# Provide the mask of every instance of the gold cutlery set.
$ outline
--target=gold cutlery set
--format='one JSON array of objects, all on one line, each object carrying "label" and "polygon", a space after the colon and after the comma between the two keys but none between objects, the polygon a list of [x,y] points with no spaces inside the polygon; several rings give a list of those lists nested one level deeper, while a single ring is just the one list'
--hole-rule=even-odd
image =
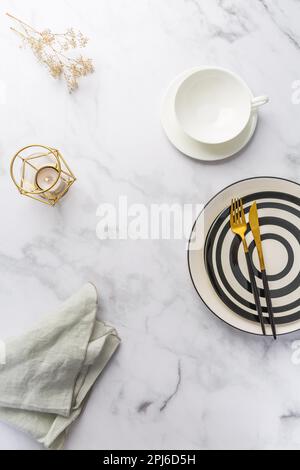
[{"label": "gold cutlery set", "polygon": [[[266,335],[265,319],[263,315],[263,311],[260,298],[259,290],[256,282],[255,273],[246,238],[246,234],[248,230],[248,224],[247,222],[242,199],[234,199],[231,204],[230,221],[231,229],[233,233],[241,238],[246,258],[252,291],[254,298],[257,311],[263,334]],[[258,210],[256,201],[254,202],[250,208],[249,217],[249,223],[253,236],[258,254],[264,290],[264,294],[266,301],[268,315],[274,339],[277,339],[276,327],[274,317],[272,302],[266,269],[263,251],[260,229]]]}]

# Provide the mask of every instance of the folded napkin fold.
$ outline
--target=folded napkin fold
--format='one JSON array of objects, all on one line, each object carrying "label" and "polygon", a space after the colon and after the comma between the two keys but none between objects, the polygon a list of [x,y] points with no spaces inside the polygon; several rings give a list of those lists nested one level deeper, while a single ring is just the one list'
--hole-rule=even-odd
[{"label": "folded napkin fold", "polygon": [[62,449],[68,428],[80,414],[88,393],[98,377],[118,347],[120,340],[115,329],[96,319],[97,301],[97,293],[93,284],[87,284],[75,295],[63,304],[57,313],[46,318],[34,329],[18,338],[9,340],[5,343],[6,349],[6,363],[0,366],[0,419],[28,433],[47,448]]}]

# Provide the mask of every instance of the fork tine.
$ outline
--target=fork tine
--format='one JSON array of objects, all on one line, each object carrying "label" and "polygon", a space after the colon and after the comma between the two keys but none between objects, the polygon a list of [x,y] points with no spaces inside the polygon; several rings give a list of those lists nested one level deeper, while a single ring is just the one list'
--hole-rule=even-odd
[{"label": "fork tine", "polygon": [[239,209],[238,204],[238,200],[236,197],[235,204],[236,210],[235,208],[236,214],[236,223],[239,224]]},{"label": "fork tine", "polygon": [[239,215],[239,201],[237,197],[236,202],[236,210],[237,224],[240,224]]},{"label": "fork tine", "polygon": [[231,201],[230,219],[230,221],[231,227],[232,227],[234,223],[234,211],[233,202],[233,198]]},{"label": "fork tine", "polygon": [[234,210],[234,222],[236,225],[236,201],[235,197],[233,202]]},{"label": "fork tine", "polygon": [[238,199],[238,209],[239,219],[239,223],[241,224],[243,223],[242,218],[242,200],[240,199]]},{"label": "fork tine", "polygon": [[242,219],[242,223],[246,223],[246,219],[243,205],[243,201],[244,200],[240,199],[241,207],[241,213]]}]

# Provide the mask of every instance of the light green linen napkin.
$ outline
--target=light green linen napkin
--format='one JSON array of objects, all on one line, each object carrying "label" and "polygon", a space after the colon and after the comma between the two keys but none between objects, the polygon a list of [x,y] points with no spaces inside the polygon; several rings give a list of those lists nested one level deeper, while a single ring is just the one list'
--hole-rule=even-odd
[{"label": "light green linen napkin", "polygon": [[75,295],[63,304],[57,313],[46,318],[34,329],[18,338],[9,340],[5,343],[6,349],[6,363],[0,366],[0,419],[28,433],[47,448],[62,449],[68,428],[80,414],[88,393],[119,345],[120,340],[115,329],[101,322],[96,319],[97,301],[97,293],[93,284],[87,284]]}]

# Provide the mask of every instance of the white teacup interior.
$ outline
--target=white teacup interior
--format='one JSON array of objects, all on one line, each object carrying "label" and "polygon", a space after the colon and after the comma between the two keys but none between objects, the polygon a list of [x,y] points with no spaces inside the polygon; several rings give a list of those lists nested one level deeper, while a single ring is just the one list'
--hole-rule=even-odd
[{"label": "white teacup interior", "polygon": [[223,69],[204,69],[196,72],[183,81],[178,90],[175,102],[175,111],[179,122],[183,129],[190,137],[207,144],[216,144],[225,142],[231,140],[241,133],[247,124],[251,114],[251,102],[253,97],[248,87],[237,76]]}]

